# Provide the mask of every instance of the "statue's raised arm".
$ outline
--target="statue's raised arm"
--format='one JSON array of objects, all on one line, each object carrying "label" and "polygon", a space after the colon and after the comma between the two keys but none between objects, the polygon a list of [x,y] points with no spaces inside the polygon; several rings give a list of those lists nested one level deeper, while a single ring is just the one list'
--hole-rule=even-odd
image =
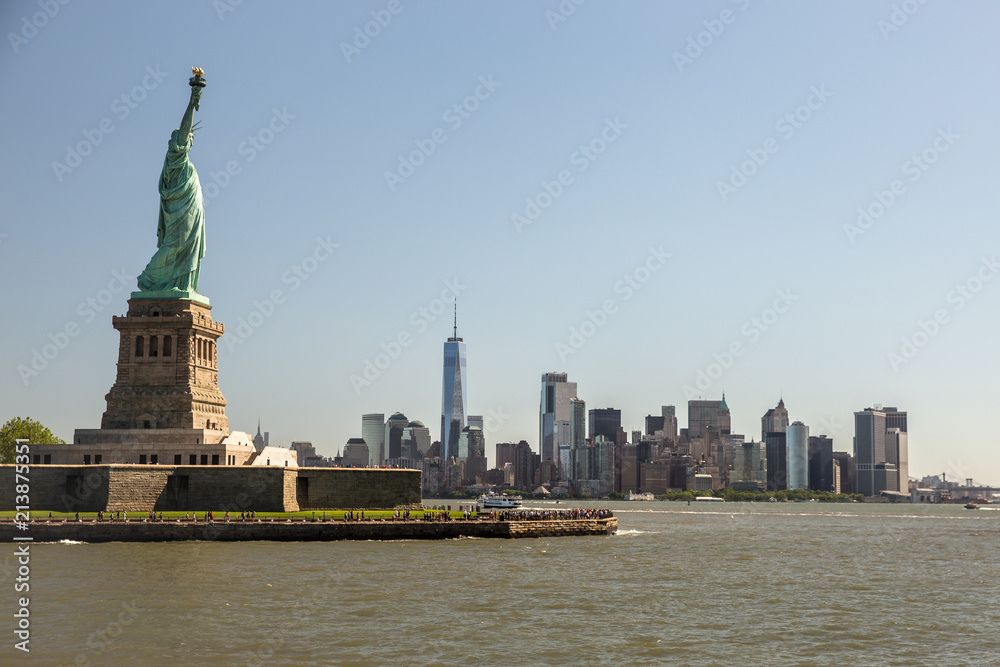
[{"label": "statue's raised arm", "polygon": [[157,250],[138,280],[140,292],[132,297],[162,298],[166,297],[206,299],[197,294],[201,261],[205,253],[204,205],[198,174],[188,158],[194,137],[193,114],[200,109],[200,101],[205,82],[202,69],[192,68],[193,76],[190,80],[191,96],[179,128],[172,133],[160,178],[160,209],[157,230]]}]

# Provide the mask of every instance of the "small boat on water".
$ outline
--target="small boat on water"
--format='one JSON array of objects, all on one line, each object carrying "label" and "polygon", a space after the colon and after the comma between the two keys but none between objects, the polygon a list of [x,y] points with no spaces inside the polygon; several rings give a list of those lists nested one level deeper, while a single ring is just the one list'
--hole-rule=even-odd
[{"label": "small boat on water", "polygon": [[480,509],[512,509],[521,507],[523,499],[520,495],[515,496],[503,494],[488,493],[480,496],[477,500],[477,504]]},{"label": "small boat on water", "polygon": [[965,510],[966,509],[979,509],[979,506],[975,503],[971,502],[964,505]]},{"label": "small boat on water", "polygon": [[725,502],[724,498],[711,496],[698,496],[693,499],[697,502]]},{"label": "small boat on water", "polygon": [[639,493],[631,491],[626,495],[625,500],[630,501],[651,501],[655,500],[655,496],[649,492],[643,493]]}]

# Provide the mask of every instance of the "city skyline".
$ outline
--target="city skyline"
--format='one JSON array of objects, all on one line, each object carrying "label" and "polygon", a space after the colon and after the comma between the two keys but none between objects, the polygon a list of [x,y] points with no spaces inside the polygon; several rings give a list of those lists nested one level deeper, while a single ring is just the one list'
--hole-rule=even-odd
[{"label": "city skyline", "polygon": [[997,50],[989,30],[1000,14],[994,4],[924,5],[896,26],[892,2],[812,5],[720,1],[716,6],[638,1],[623,8],[586,3],[565,17],[558,6],[481,3],[444,8],[403,2],[385,25],[386,3],[318,5],[296,10],[259,3],[191,5],[178,40],[178,13],[172,7],[59,5],[58,13],[34,27],[37,2],[7,2],[0,9],[8,53],[0,62],[5,159],[0,174],[11,195],[0,219],[0,274],[5,282],[0,381],[2,417],[33,417],[67,440],[75,429],[98,429],[120,342],[110,317],[123,315],[154,241],[165,128],[175,128],[191,65],[204,67],[209,96],[191,154],[205,193],[207,242],[198,291],[211,299],[213,320],[226,326],[216,354],[230,429],[252,432],[260,415],[275,444],[305,439],[330,456],[358,435],[360,414],[401,412],[438,430],[442,343],[452,332],[453,301],[463,300],[463,339],[473,347],[465,411],[483,415],[488,442],[528,440],[538,451],[538,377],[554,369],[573,377],[589,407],[617,407],[629,432],[664,405],[727,396],[734,432],[752,435],[763,411],[788,396],[791,416],[850,452],[854,412],[877,403],[904,406],[917,419],[907,441],[911,473],[1000,481],[1000,454],[988,432],[971,427],[971,414],[989,414],[997,402],[992,334],[1000,323],[994,181],[1000,134],[993,110],[1000,95],[986,85]]}]

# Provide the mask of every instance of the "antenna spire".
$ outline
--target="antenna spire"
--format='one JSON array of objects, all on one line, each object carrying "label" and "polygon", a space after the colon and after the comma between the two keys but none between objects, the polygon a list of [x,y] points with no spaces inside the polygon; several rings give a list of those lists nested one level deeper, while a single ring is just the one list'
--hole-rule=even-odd
[{"label": "antenna spire", "polygon": [[457,339],[457,297],[454,306],[454,322],[453,337]]}]

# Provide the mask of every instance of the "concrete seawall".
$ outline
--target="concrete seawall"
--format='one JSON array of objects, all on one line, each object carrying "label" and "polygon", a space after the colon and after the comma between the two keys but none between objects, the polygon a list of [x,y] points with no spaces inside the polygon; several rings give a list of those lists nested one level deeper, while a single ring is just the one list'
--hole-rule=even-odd
[{"label": "concrete seawall", "polygon": [[[293,512],[303,510],[370,509],[421,509],[421,471],[400,469],[291,468],[276,466],[183,466],[124,464],[68,466],[39,464],[31,466],[26,475],[30,481],[30,504],[33,511],[94,512],[203,511],[207,508],[237,512],[246,511]],[[12,510],[16,505],[17,485],[15,465],[0,465],[0,510]]]},{"label": "concrete seawall", "polygon": [[356,540],[453,539],[463,537],[492,538],[520,538],[599,535],[612,535],[617,529],[617,517],[581,519],[522,521],[458,520],[452,521],[308,521],[214,522],[170,521],[146,523],[141,521],[119,522],[32,522],[27,531],[17,530],[12,522],[0,522],[0,542],[11,543],[14,537],[30,536],[35,543],[68,540],[93,543],[104,542],[154,542],[204,540],[227,541],[321,541]]}]

